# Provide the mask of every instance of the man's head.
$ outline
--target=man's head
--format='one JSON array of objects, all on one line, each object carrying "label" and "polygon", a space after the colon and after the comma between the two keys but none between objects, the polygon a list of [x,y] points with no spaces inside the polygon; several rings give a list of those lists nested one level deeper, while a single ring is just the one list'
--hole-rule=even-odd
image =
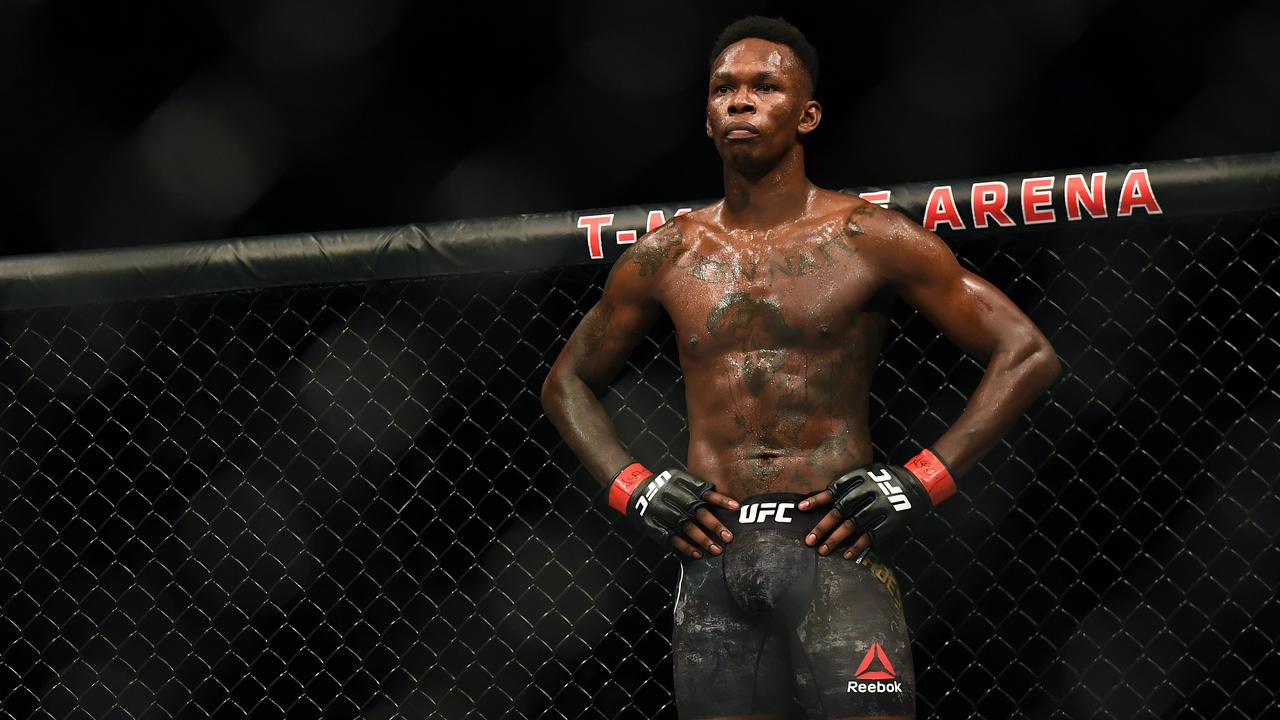
[{"label": "man's head", "polygon": [[789,48],[794,60],[799,62],[808,79],[809,100],[814,97],[817,85],[819,64],[817,52],[798,28],[782,18],[768,18],[760,16],[749,16],[737,20],[725,27],[713,46],[710,55],[710,70],[714,73],[719,56],[730,46],[749,37],[768,41]]},{"label": "man's head", "polygon": [[712,48],[708,93],[706,130],[725,161],[748,171],[770,167],[800,143],[802,138],[818,126],[822,109],[813,98],[818,68],[817,53],[799,30],[784,20],[753,16],[736,21],[725,28]]}]

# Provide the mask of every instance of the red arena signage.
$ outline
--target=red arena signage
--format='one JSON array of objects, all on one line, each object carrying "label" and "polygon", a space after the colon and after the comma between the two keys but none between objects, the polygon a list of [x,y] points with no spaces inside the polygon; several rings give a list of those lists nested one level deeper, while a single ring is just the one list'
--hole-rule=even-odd
[{"label": "red arena signage", "polygon": [[[876,204],[894,208],[919,221],[928,230],[942,233],[988,231],[1080,221],[1162,215],[1166,214],[1148,166],[1123,166],[1046,174],[948,182],[944,184],[920,183],[884,188],[848,191]],[[585,239],[590,260],[605,260],[608,246],[624,248],[666,222],[669,213],[673,216],[689,213],[692,207],[628,208],[573,215],[574,226]]]},{"label": "red arena signage", "polygon": [[[577,228],[586,230],[589,256],[593,259],[600,259],[604,257],[603,241],[604,229],[614,224],[617,213],[602,213],[604,214],[585,215],[578,217],[576,223]],[[666,222],[665,212],[661,210],[646,210],[645,232],[651,232]],[[633,244],[638,239],[639,231],[635,229],[623,229],[612,232],[616,243],[621,246]],[[692,208],[677,208],[672,217],[690,213]]]},{"label": "red arena signage", "polygon": [[[984,229],[992,226],[1013,227],[1019,225],[1011,211],[1010,184],[1004,181],[978,181],[971,184],[967,207],[957,201],[952,185],[935,186],[929,194],[921,224],[932,232],[944,225],[953,230]],[[1087,179],[1080,173],[1066,175],[1062,180],[1063,209],[1067,221],[1080,221],[1086,214],[1095,219],[1109,217],[1107,199],[1108,172],[1095,172]],[[1019,191],[1012,203],[1023,225],[1055,223],[1060,219],[1053,202],[1057,176],[1022,178]],[[1133,168],[1127,172],[1121,185],[1115,212],[1116,217],[1128,217],[1138,210],[1150,215],[1163,214],[1146,168]]]}]

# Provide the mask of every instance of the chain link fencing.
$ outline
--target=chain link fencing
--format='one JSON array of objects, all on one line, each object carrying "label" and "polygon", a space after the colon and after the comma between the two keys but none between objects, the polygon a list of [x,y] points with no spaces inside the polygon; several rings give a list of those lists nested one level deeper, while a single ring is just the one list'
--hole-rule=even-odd
[{"label": "chain link fencing", "polygon": [[[304,287],[0,314],[0,696],[6,716],[48,718],[674,718],[669,637],[677,560],[620,523],[542,413],[537,395],[550,363],[599,291],[607,268],[600,266],[348,286]],[[956,245],[962,262],[1004,290],[1047,334],[1064,362],[1064,376],[893,557],[913,633],[921,718],[1259,718],[1278,711],[1280,556],[1278,340],[1280,229],[1274,217],[1096,226]],[[878,457],[900,462],[937,437],[959,413],[982,370],[901,303],[873,385],[872,430]],[[656,328],[603,400],[635,455],[651,466],[681,462],[687,439],[683,393],[670,326]]]}]

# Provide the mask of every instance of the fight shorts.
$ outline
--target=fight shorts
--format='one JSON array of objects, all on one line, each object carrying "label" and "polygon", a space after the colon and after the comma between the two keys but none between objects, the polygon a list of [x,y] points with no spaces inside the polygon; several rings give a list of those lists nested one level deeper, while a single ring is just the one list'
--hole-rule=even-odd
[{"label": "fight shorts", "polygon": [[800,512],[797,505],[806,495],[779,493],[748,497],[737,511],[711,508],[735,536],[720,556],[705,555],[701,560],[684,558],[674,611],[673,659],[677,709],[683,720],[759,714],[788,719],[796,704],[813,720],[829,718],[915,716],[915,682],[909,637],[896,580],[891,570],[868,553],[861,564],[843,558],[842,551],[819,557],[815,548],[804,545],[804,538],[830,508]]}]

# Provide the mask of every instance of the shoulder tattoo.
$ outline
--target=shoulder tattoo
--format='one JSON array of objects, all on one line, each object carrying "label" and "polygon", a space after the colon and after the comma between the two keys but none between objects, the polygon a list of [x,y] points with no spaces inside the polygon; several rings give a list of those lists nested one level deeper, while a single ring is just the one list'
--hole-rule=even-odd
[{"label": "shoulder tattoo", "polygon": [[656,274],[661,268],[676,247],[683,244],[684,238],[676,222],[672,220],[644,237],[624,253],[622,260],[636,263],[639,267],[639,275],[646,276]]},{"label": "shoulder tattoo", "polygon": [[845,233],[848,236],[859,235],[866,233],[861,222],[868,220],[876,215],[879,207],[874,204],[869,203],[855,207],[850,213],[846,222]]}]

